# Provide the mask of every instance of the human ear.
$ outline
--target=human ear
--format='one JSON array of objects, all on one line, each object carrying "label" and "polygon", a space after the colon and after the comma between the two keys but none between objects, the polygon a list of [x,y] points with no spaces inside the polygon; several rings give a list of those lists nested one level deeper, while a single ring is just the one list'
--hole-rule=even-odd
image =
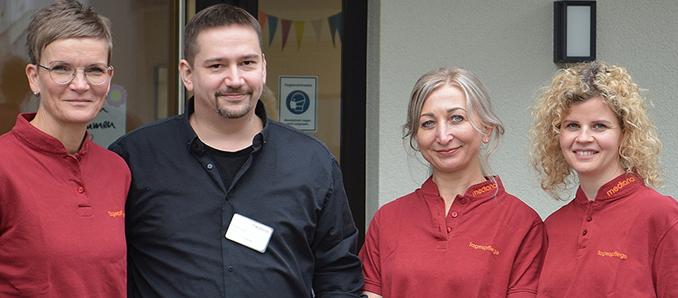
[{"label": "human ear", "polygon": [[26,67],[25,71],[29,82],[29,85],[32,91],[36,95],[40,93],[40,88],[39,84],[38,71],[37,66],[33,64],[28,64]]},{"label": "human ear", "polygon": [[178,67],[181,78],[184,85],[189,92],[193,92],[194,88],[192,81],[192,73],[193,71],[188,61],[184,59],[183,58],[180,62]]}]

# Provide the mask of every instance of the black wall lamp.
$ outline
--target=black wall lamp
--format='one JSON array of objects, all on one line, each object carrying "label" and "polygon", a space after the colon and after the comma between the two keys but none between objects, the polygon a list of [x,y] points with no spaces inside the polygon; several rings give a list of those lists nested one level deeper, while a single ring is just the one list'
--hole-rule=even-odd
[{"label": "black wall lamp", "polygon": [[596,59],[596,1],[554,1],[554,63],[592,61]]}]

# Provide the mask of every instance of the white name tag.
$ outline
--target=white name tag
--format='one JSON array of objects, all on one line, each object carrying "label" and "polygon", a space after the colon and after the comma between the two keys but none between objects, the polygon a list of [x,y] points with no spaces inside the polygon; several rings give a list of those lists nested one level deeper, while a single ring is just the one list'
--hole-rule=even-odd
[{"label": "white name tag", "polygon": [[264,254],[271,237],[274,229],[242,215],[235,213],[226,232],[225,237],[230,240],[250,248]]}]

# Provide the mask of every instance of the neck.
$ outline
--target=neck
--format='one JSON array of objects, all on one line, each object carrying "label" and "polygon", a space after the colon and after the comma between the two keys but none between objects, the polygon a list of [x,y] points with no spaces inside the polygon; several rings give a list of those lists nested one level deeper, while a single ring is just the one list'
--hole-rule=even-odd
[{"label": "neck", "polygon": [[44,113],[39,110],[34,119],[30,121],[33,126],[47,134],[59,140],[64,146],[68,153],[74,155],[79,151],[84,139],[85,133],[86,133],[87,123],[62,123],[57,121],[50,117],[46,117]]},{"label": "neck", "polygon": [[470,186],[486,181],[479,167],[475,167],[472,171],[460,171],[449,173],[441,173],[434,171],[432,179],[436,184],[439,190],[439,195],[445,200],[446,213],[448,212],[457,195],[463,195]]},{"label": "neck", "polygon": [[620,164],[619,169],[615,168],[603,175],[593,175],[589,176],[583,175],[578,175],[580,186],[589,201],[594,201],[601,186],[611,181],[620,175],[625,173]]},{"label": "neck", "polygon": [[239,151],[252,145],[252,141],[255,135],[263,129],[263,121],[252,112],[240,118],[232,119],[224,118],[212,111],[211,113],[200,112],[196,109],[189,119],[190,124],[202,142],[209,146],[218,150],[232,152]]}]

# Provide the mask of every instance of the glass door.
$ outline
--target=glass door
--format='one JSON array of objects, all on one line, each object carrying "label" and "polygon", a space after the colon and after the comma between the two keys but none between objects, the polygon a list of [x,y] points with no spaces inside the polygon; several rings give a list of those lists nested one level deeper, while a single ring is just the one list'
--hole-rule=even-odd
[{"label": "glass door", "polygon": [[341,99],[341,84],[342,4],[342,0],[259,0],[257,16],[262,28],[263,49],[267,62],[267,81],[265,93],[261,100],[266,104],[268,113],[271,118],[305,131],[323,141],[332,151],[336,157],[340,159]]}]

